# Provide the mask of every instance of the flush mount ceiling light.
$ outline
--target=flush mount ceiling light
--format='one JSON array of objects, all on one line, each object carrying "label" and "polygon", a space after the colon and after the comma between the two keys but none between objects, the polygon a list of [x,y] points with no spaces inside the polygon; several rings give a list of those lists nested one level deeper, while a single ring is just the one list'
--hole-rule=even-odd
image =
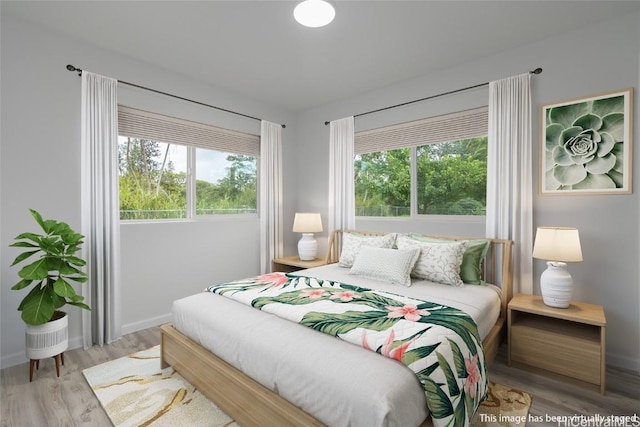
[{"label": "flush mount ceiling light", "polygon": [[294,10],[294,18],[301,24],[308,27],[322,27],[332,22],[335,16],[335,10],[332,4],[324,0],[306,0],[299,3]]}]

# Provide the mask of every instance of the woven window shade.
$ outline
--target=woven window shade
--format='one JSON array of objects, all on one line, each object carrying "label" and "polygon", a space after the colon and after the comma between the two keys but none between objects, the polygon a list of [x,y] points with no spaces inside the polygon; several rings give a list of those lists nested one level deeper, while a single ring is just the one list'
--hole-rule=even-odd
[{"label": "woven window shade", "polygon": [[392,150],[396,149],[471,138],[487,135],[488,131],[488,107],[483,107],[399,124],[355,133],[354,144],[355,154],[361,154]]},{"label": "woven window shade", "polygon": [[124,136],[151,140],[160,142],[190,146],[258,157],[260,149],[260,136],[226,129],[164,115],[122,106],[118,107],[118,134]]}]

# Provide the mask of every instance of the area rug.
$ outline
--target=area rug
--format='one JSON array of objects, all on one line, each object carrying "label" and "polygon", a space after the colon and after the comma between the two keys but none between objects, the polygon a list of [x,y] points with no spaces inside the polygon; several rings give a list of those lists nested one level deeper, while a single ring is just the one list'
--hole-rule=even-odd
[{"label": "area rug", "polygon": [[160,369],[160,347],[156,346],[146,350],[83,370],[85,378],[95,394],[109,418],[116,427],[157,427],[164,426],[223,427],[238,427],[235,422],[171,368]]},{"label": "area rug", "polygon": [[[84,370],[83,374],[115,427],[153,427],[168,426],[213,427],[239,427],[234,421],[171,368],[160,369],[160,350],[158,346]],[[524,427],[532,399],[528,394],[500,384],[491,383],[488,396],[479,409],[471,423],[471,427]]]},{"label": "area rug", "polygon": [[488,395],[485,400],[478,409],[471,423],[471,427],[524,427],[527,421],[532,399],[529,394],[513,388],[501,384],[490,382]]}]

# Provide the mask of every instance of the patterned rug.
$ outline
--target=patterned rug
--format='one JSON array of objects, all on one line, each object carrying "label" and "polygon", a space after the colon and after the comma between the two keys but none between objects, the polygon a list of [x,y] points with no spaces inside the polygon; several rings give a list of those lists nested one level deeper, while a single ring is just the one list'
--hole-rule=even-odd
[{"label": "patterned rug", "polygon": [[156,346],[146,350],[83,370],[83,374],[114,426],[121,427],[147,426],[152,427],[168,426],[219,427],[238,427],[236,423],[171,368],[160,370],[160,347]]},{"label": "patterned rug", "polygon": [[[235,422],[199,392],[171,368],[160,370],[159,345],[150,349],[83,370],[83,374],[110,419],[116,427],[158,427],[162,426],[219,427],[239,427]],[[531,397],[526,393],[498,384],[491,383],[489,394],[474,417],[471,427],[524,427],[531,402]]]},{"label": "patterned rug", "polygon": [[471,427],[524,427],[527,421],[532,399],[530,395],[521,391],[501,384],[490,382],[488,395],[477,411],[471,423]]}]

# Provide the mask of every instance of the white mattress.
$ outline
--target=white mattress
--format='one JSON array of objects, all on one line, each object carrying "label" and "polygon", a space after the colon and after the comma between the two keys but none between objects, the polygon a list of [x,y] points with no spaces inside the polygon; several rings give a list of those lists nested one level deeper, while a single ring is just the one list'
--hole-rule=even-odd
[{"label": "white mattress", "polygon": [[[174,302],[172,310],[175,328],[219,357],[329,426],[372,427],[376,426],[405,427],[420,425],[428,415],[425,396],[421,385],[413,372],[401,363],[364,349],[213,293],[204,292]],[[296,273],[397,293],[444,304],[464,310],[479,324],[479,331],[483,339],[497,319],[500,309],[500,298],[494,286],[465,286],[459,288],[420,281],[407,288],[350,275],[347,270],[335,264],[302,271]]]}]

